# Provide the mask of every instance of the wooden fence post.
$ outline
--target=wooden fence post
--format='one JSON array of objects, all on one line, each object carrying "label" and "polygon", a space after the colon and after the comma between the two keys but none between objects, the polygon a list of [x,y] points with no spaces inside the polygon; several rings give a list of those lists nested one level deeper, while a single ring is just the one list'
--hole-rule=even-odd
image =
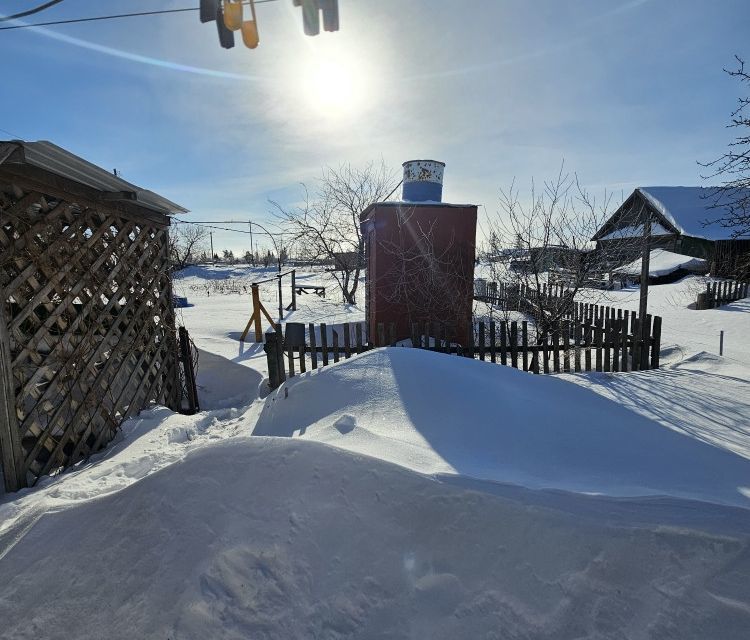
[{"label": "wooden fence post", "polygon": [[279,362],[279,357],[277,352],[278,346],[278,335],[274,332],[268,332],[266,336],[264,347],[267,357],[267,363],[269,375],[269,386],[272,390],[278,388],[281,383],[278,364]]},{"label": "wooden fence post", "polygon": [[328,366],[328,346],[327,325],[324,323],[320,323],[320,337],[322,353],[322,360],[323,366]]},{"label": "wooden fence post", "polygon": [[521,325],[522,341],[522,362],[524,371],[529,371],[528,348],[528,321],[523,320]]},{"label": "wooden fence post", "polygon": [[654,316],[653,321],[651,353],[651,369],[659,369],[660,363],[660,342],[662,319],[660,316]]},{"label": "wooden fence post", "polygon": [[345,359],[351,358],[351,338],[350,325],[347,321],[343,326],[344,349],[345,353]]},{"label": "wooden fence post", "polygon": [[282,275],[277,276],[278,282],[278,302],[279,322],[283,321],[283,300],[282,279]]},{"label": "wooden fence post", "polygon": [[286,374],[283,349],[284,343],[281,324],[275,324],[275,331],[277,338],[276,354],[278,359],[278,373],[280,382],[284,382],[286,379]]},{"label": "wooden fence post", "polygon": [[501,351],[501,365],[507,365],[507,321],[502,321],[500,325]]},{"label": "wooden fence post", "polygon": [[334,328],[332,331],[333,355],[334,363],[339,362],[340,357],[339,354],[339,344],[338,333]]},{"label": "wooden fence post", "polygon": [[490,359],[492,363],[496,363],[496,325],[494,320],[491,320],[490,323]]},{"label": "wooden fence post", "polygon": [[479,359],[483,361],[485,360],[485,324],[482,320],[479,323]]},{"label": "wooden fence post", "polygon": [[317,369],[317,350],[316,341],[315,328],[313,323],[309,323],[309,339],[310,343],[311,363],[313,370]]},{"label": "wooden fence post", "polygon": [[355,326],[356,350],[357,354],[361,354],[363,351],[363,339],[362,324],[358,322]]},{"label": "wooden fence post", "polygon": [[650,314],[646,314],[644,322],[641,328],[642,343],[640,361],[640,369],[645,370],[650,368],[650,345],[652,316]]},{"label": "wooden fence post", "polygon": [[24,455],[18,426],[12,369],[12,361],[5,309],[6,299],[2,288],[0,288],[0,458],[3,468],[5,487],[7,491],[15,491],[27,485],[23,467]]},{"label": "wooden fence post", "polygon": [[200,410],[197,392],[195,373],[193,365],[191,347],[188,333],[185,327],[181,325],[178,329],[180,356],[183,366],[188,404],[189,415],[193,415]]}]

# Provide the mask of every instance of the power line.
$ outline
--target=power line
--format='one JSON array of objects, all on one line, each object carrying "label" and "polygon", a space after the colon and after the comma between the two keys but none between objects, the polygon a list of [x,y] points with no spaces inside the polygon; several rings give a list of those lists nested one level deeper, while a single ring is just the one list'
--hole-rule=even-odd
[{"label": "power line", "polygon": [[[178,223],[183,224],[189,224],[214,229],[236,233],[239,233],[253,235],[252,231],[238,229],[234,229],[218,226],[215,224],[196,221],[186,221],[175,217],[173,220]],[[280,231],[276,232],[266,232],[270,235],[296,235],[292,232],[285,232]],[[232,221],[224,222],[223,224],[248,224],[249,221],[238,222]],[[258,223],[252,223],[259,227]],[[222,222],[218,223],[222,224]]]},{"label": "power line", "polygon": [[63,0],[50,0],[44,4],[28,10],[19,13],[4,17],[0,17],[0,22],[3,22],[13,20],[24,17],[34,14],[38,13],[59,3]]},{"label": "power line", "polygon": [[[68,24],[116,19],[145,16],[199,11],[199,7],[190,7],[188,8],[181,8],[118,14],[70,19],[29,24],[25,24],[1,27],[0,30],[6,30],[26,28]],[[279,0],[255,0],[255,4],[275,2]],[[10,20],[20,16],[21,14],[0,19],[0,21]],[[63,0],[54,0],[54,4]]]}]

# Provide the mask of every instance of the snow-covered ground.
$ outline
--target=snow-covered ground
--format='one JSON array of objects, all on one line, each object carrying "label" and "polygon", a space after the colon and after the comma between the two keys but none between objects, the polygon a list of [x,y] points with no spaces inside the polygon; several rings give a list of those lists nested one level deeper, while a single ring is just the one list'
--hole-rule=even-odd
[{"label": "snow-covered ground", "polygon": [[[295,378],[270,395],[264,387],[265,357],[261,346],[237,340],[250,315],[250,294],[219,294],[222,283],[236,290],[273,272],[240,267],[198,267],[184,273],[174,286],[192,305],[179,313],[199,348],[200,415],[187,417],[157,407],[126,423],[116,444],[85,464],[0,501],[0,638],[747,638],[750,613],[750,299],[704,312],[688,308],[704,285],[701,277],[651,288],[649,312],[663,316],[663,367],[660,371],[534,376],[505,367],[404,348],[380,349]],[[320,272],[298,274],[298,280],[329,286],[327,299],[300,296],[298,311],[284,319],[332,323],[363,320],[363,309],[342,305],[329,275]],[[609,292],[599,302],[637,310],[638,289]],[[278,308],[274,284],[261,289],[270,314]],[[718,356],[719,331],[725,331],[725,356]]]}]

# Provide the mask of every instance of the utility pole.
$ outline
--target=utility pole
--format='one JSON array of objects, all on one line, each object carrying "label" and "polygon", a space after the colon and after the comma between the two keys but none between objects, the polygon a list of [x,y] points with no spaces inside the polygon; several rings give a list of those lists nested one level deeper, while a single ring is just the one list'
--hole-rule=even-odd
[{"label": "utility pole", "polygon": [[650,247],[651,223],[650,212],[646,210],[647,217],[644,221],[643,246],[642,253],[642,265],[640,283],[640,294],[639,317],[642,338],[645,342],[649,336],[645,334],[648,330],[645,320],[647,313],[648,295],[650,264]]},{"label": "utility pole", "polygon": [[249,223],[250,238],[251,254],[251,262],[254,267],[255,265],[255,259],[253,243],[253,238],[252,223],[250,220]]},{"label": "utility pole", "polygon": [[213,265],[214,261],[214,259],[215,253],[214,255],[213,240],[213,232],[211,231],[209,232],[210,236],[211,256],[211,262]]}]

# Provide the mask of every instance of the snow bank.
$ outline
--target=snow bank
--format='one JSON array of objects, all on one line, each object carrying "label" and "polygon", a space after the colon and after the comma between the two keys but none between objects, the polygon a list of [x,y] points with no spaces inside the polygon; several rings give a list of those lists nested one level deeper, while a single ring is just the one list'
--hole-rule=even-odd
[{"label": "snow bank", "polygon": [[750,508],[750,460],[666,427],[582,387],[554,377],[534,376],[506,367],[411,349],[389,348],[372,351],[355,358],[290,380],[266,399],[254,435],[292,436],[318,441],[399,464],[422,473],[451,474],[495,480],[535,488],[553,488],[617,496],[664,495],[702,500]]},{"label": "snow bank", "polygon": [[[649,273],[650,277],[661,277],[682,269],[699,273],[706,273],[708,270],[708,264],[706,260],[685,255],[675,253],[662,249],[655,249],[650,252],[649,265]],[[631,276],[640,276],[642,268],[642,260],[639,258],[632,262],[617,269],[613,272],[620,274]]]},{"label": "snow bank", "polygon": [[363,458],[314,443],[284,439],[236,438],[204,448],[115,494],[41,517],[0,559],[0,638],[90,639],[161,638],[195,639],[420,638],[576,638],[631,637],[744,639],[750,620],[746,577],[750,571],[750,543],[745,535],[718,535],[650,526],[612,526],[604,509],[595,519],[451,487],[377,460]]}]

